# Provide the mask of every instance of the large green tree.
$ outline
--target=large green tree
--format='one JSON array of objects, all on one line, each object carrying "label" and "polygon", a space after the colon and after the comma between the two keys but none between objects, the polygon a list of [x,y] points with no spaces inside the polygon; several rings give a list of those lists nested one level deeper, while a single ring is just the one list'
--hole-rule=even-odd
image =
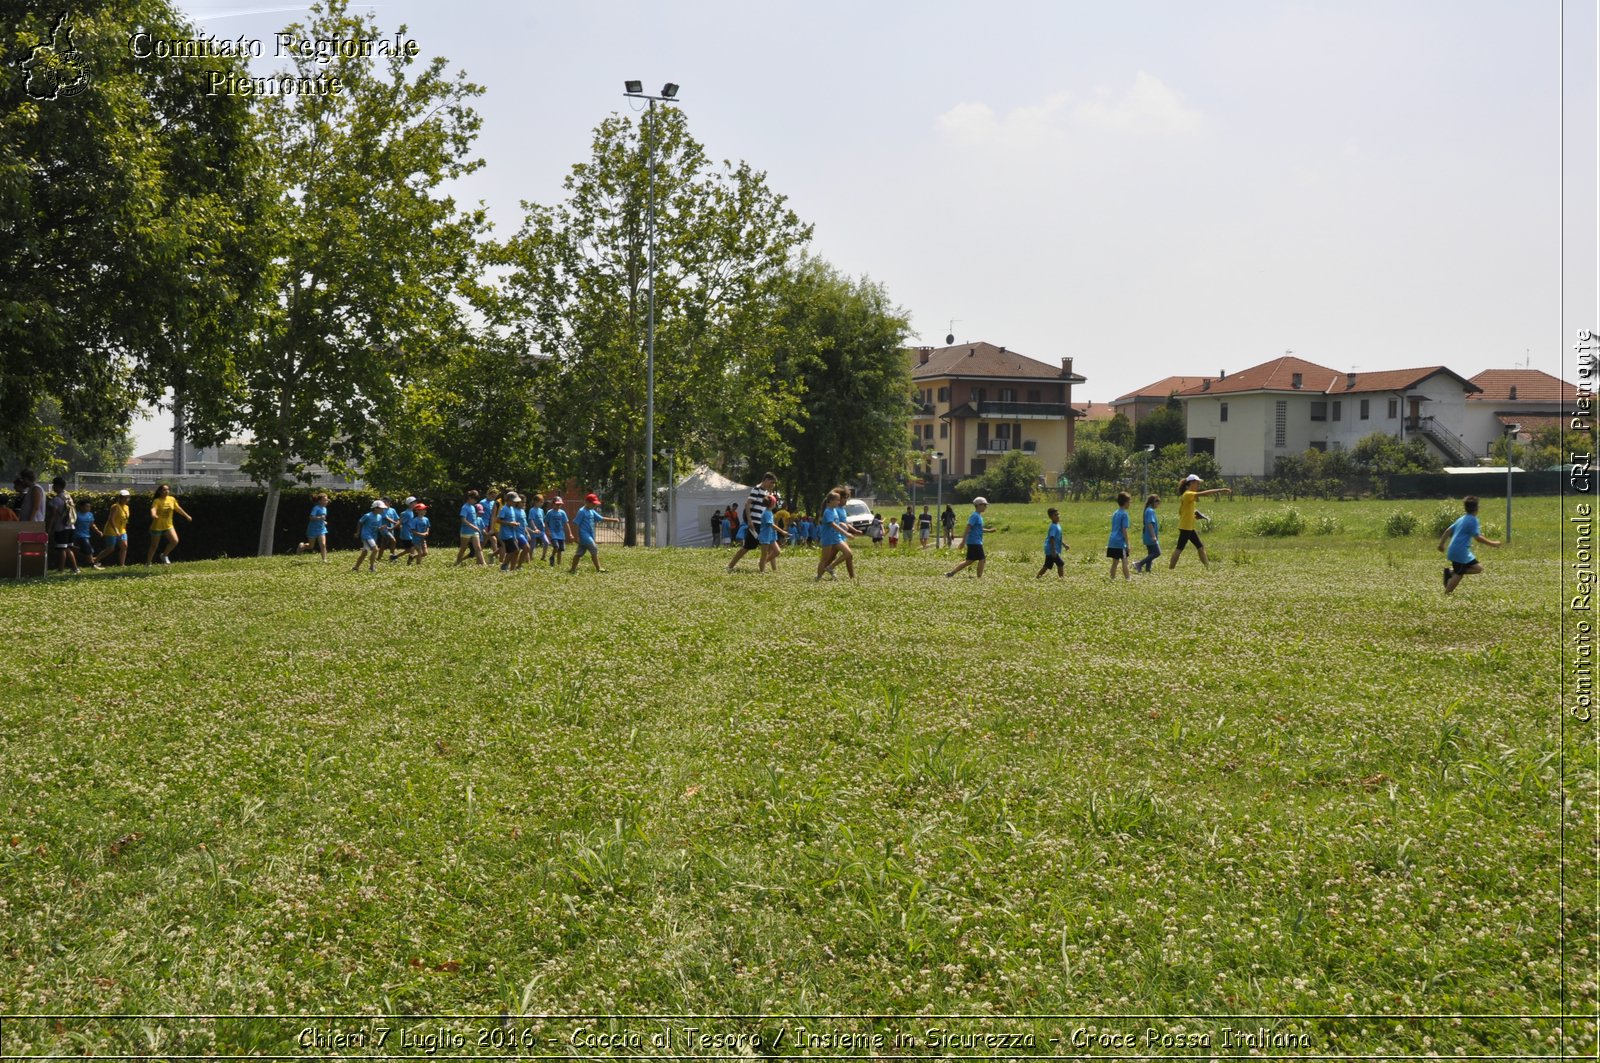
[{"label": "large green tree", "polygon": [[783,483],[788,494],[817,510],[829,488],[860,475],[888,481],[903,469],[909,418],[910,369],[904,351],[909,321],[880,284],[845,276],[820,259],[804,256],[793,263],[770,293],[769,316],[776,329],[776,382],[799,399],[796,415],[776,422],[777,438],[767,447],[753,436],[744,451],[754,459],[749,472],[753,478],[768,467],[786,467]]},{"label": "large green tree", "polygon": [[625,511],[625,541],[636,542],[636,504],[644,474],[648,289],[649,157],[655,160],[656,243],[655,298],[655,457],[671,451],[688,461],[712,459],[754,436],[770,443],[795,404],[775,378],[767,294],[795,249],[811,234],[760,173],[744,163],[714,166],[690,134],[682,110],[665,106],[634,119],[612,115],[594,131],[591,159],[575,166],[564,183],[565,200],[549,206],[525,203],[526,224],[499,252],[507,271],[493,319],[526,350],[545,399],[544,429],[548,452],[562,473],[616,486]]},{"label": "large green tree", "polygon": [[[129,43],[136,29],[158,38],[191,38],[197,31],[167,0],[87,0],[69,5],[13,0],[0,9],[0,445],[25,453],[49,447],[49,427],[33,415],[46,396],[59,405],[62,429],[75,440],[113,440],[126,427],[135,408],[152,404],[192,369],[214,381],[255,294],[257,260],[240,250],[256,222],[252,179],[261,154],[253,136],[248,98],[205,91],[208,71],[241,72],[241,60],[224,58],[173,60],[139,56]],[[216,390],[196,385],[186,401],[197,407],[220,400]]]},{"label": "large green tree", "polygon": [[[258,548],[270,553],[279,492],[292,478],[305,479],[308,465],[360,466],[399,402],[416,367],[439,363],[460,343],[462,294],[475,279],[477,238],[485,226],[482,210],[463,210],[441,189],[480,164],[467,156],[480,122],[469,101],[481,92],[439,57],[424,61],[403,50],[387,55],[341,55],[326,64],[297,51],[289,74],[299,79],[337,78],[341,90],[259,96],[264,133],[272,145],[276,195],[264,224],[272,239],[271,298],[237,364],[240,395],[235,425],[250,434],[247,470],[269,488]],[[384,37],[370,18],[350,15],[343,0],[315,6],[310,24],[287,27],[293,37],[340,40]]]},{"label": "large green tree", "polygon": [[1186,417],[1181,400],[1173,392],[1164,405],[1144,415],[1135,426],[1134,443],[1138,449],[1153,444],[1158,450],[1173,444],[1185,443],[1187,438]]}]

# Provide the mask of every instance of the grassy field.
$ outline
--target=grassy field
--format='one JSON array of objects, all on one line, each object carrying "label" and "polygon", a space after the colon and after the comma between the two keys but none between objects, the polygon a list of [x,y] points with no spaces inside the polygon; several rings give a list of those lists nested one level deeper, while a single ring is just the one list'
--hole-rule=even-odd
[{"label": "grassy field", "polygon": [[[1593,877],[1561,907],[1560,835],[1579,868],[1593,863],[1593,732],[1569,733],[1561,807],[1558,499],[1519,501],[1514,546],[1480,551],[1488,570],[1445,599],[1428,503],[1299,503],[1321,533],[1276,540],[1247,535],[1250,518],[1282,504],[1215,501],[1209,572],[1192,557],[1130,584],[1105,580],[1106,503],[1066,505],[1067,578],[1038,581],[1044,506],[995,506],[987,576],[941,579],[954,554],[863,547],[859,583],[810,583],[815,554],[788,553],[778,575],[723,574],[724,552],[607,550],[607,574],[450,569],[453,551],[370,575],[304,558],[208,562],[0,586],[7,664],[0,732],[0,1013],[898,1015],[836,1020],[456,1020],[469,1053],[503,1054],[507,1033],[548,1052],[633,1047],[629,1036],[672,1028],[672,1050],[701,1056],[849,1048],[814,1038],[905,1034],[904,1054],[1026,1054],[926,1031],[1032,1035],[1038,1052],[1244,1054],[1227,1028],[1301,1037],[1285,1054],[1546,1054],[1595,1052],[1595,1021],[1559,1021],[1595,1011]],[[299,1051],[304,1022],[12,1019],[0,1031],[4,1053]],[[1422,518],[1416,535],[1386,539],[1383,524],[1398,509]],[[1055,1017],[933,1020],[938,1015]]]}]

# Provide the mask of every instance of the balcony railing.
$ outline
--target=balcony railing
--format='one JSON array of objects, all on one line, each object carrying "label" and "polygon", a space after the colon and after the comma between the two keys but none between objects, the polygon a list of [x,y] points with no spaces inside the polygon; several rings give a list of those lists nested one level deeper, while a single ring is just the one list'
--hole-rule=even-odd
[{"label": "balcony railing", "polygon": [[1065,418],[1069,416],[1069,406],[1064,403],[1047,403],[983,401],[974,404],[980,417],[991,418]]}]

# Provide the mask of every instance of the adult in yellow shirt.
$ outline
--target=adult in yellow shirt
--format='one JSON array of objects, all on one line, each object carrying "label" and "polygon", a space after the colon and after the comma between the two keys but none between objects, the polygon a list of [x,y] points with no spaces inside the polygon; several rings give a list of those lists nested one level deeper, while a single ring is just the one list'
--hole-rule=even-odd
[{"label": "adult in yellow shirt", "polygon": [[116,551],[118,566],[126,566],[128,543],[127,525],[130,514],[130,492],[123,488],[110,506],[110,513],[104,531],[104,549],[92,559],[92,564],[99,565],[100,561]]},{"label": "adult in yellow shirt", "polygon": [[159,485],[154,495],[150,511],[152,519],[146,565],[150,564],[155,559],[158,547],[165,543],[159,556],[163,564],[170,564],[170,554],[180,542],[174,527],[174,515],[182,516],[187,522],[193,520],[181,507],[171,493],[168,485],[164,483]]},{"label": "adult in yellow shirt", "polygon": [[1204,481],[1192,472],[1182,481],[1179,508],[1179,537],[1169,564],[1169,570],[1175,568],[1184,547],[1192,542],[1204,567],[1209,568],[1206,551],[1197,533],[1196,505],[1199,497],[1224,493],[1231,494],[1231,488],[1226,487],[1201,491],[1198,486]]}]

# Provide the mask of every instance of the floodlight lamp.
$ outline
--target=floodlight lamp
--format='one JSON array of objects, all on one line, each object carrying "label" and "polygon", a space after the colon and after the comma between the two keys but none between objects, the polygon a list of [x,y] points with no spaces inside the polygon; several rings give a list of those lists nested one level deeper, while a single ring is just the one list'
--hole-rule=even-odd
[{"label": "floodlight lamp", "polygon": [[680,89],[678,84],[669,82],[664,85],[661,92],[662,97],[666,99],[674,99]]},{"label": "floodlight lamp", "polygon": [[1522,427],[1521,423],[1511,423],[1506,426],[1509,433],[1515,435],[1521,433]]},{"label": "floodlight lamp", "polygon": [[1153,453],[1156,448],[1154,444],[1147,444],[1144,449],[1146,453]]},{"label": "floodlight lamp", "polygon": [[636,80],[627,80],[625,83],[625,92],[629,94],[638,94],[642,93],[642,81]]}]

